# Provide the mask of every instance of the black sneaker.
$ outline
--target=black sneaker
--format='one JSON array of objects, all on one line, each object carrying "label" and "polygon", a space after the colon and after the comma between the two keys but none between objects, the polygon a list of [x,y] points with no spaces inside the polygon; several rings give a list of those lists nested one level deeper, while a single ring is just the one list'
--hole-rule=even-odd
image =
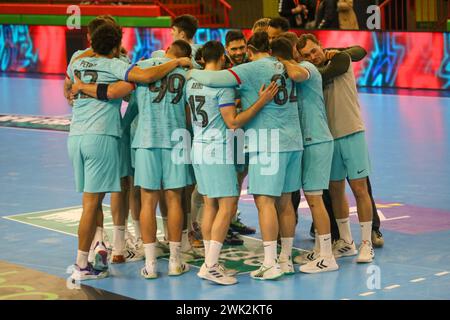
[{"label": "black sneaker", "polygon": [[245,225],[238,216],[236,220],[231,222],[230,227],[230,228],[233,231],[243,235],[247,235],[254,234],[256,233],[256,229]]},{"label": "black sneaker", "polygon": [[234,246],[243,245],[243,240],[239,238],[239,234],[235,232],[233,232],[230,228],[227,233],[227,235],[224,241],[224,245],[229,245]]}]

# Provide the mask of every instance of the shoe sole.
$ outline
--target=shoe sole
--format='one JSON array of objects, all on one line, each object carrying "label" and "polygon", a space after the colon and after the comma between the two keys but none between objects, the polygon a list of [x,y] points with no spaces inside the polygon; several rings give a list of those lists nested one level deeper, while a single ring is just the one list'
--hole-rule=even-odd
[{"label": "shoe sole", "polygon": [[[108,255],[107,251],[100,251],[95,254],[93,268],[100,271],[106,271],[108,268]],[[106,263],[103,262],[106,261]]]},{"label": "shoe sole", "polygon": [[304,271],[299,268],[299,271],[303,273],[309,274],[313,274],[326,272],[330,272],[335,271],[339,269],[339,266],[335,266],[337,267],[329,267],[325,269],[320,269],[317,271]]},{"label": "shoe sole", "polygon": [[334,255],[335,258],[347,257],[354,256],[358,254],[358,251],[357,250],[353,252],[350,252],[342,254]]},{"label": "shoe sole", "polygon": [[153,280],[158,278],[157,274],[156,276],[149,277],[140,275],[146,280]]},{"label": "shoe sole", "polygon": [[357,259],[356,262],[359,263],[369,263],[373,262],[373,258],[369,259]]},{"label": "shoe sole", "polygon": [[73,279],[77,281],[81,281],[98,280],[103,279],[109,276],[109,272],[102,272],[101,274],[97,276],[93,276],[81,279]]},{"label": "shoe sole", "polygon": [[237,281],[233,283],[223,283],[210,279],[206,277],[200,277],[203,279],[211,282],[211,283],[225,286],[237,284],[239,282]]},{"label": "shoe sole", "polygon": [[263,281],[270,281],[277,280],[285,275],[283,274],[285,273],[281,273],[281,274],[276,276],[276,277],[269,278],[265,278],[261,277],[262,278],[256,277],[251,276],[251,278],[256,280]]},{"label": "shoe sole", "polygon": [[384,242],[380,243],[375,243],[377,242],[372,241],[373,247],[376,248],[380,248],[384,246]]},{"label": "shoe sole", "polygon": [[175,276],[180,276],[190,271],[190,269],[185,270],[184,272],[178,273],[170,273],[169,271],[168,276],[177,277]]}]

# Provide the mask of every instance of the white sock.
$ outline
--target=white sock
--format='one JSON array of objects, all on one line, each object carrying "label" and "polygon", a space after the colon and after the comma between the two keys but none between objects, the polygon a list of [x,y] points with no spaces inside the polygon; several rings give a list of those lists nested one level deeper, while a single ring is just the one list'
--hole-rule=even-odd
[{"label": "white sock", "polygon": [[315,243],[314,248],[313,250],[317,252],[320,252],[320,246],[319,235],[317,229],[314,230],[315,234]]},{"label": "white sock", "polygon": [[352,243],[353,239],[351,234],[350,223],[349,218],[345,218],[343,219],[336,219],[340,235],[340,238],[344,240],[348,243]]},{"label": "white sock", "polygon": [[263,241],[264,251],[264,260],[263,264],[266,266],[271,266],[275,264],[276,263],[277,253],[277,241]]},{"label": "white sock", "polygon": [[372,221],[367,221],[369,222],[360,222],[361,230],[361,235],[362,241],[368,241],[370,244],[371,242],[372,224]]},{"label": "white sock", "polygon": [[123,255],[123,251],[125,247],[125,226],[113,226],[113,254],[119,255]]},{"label": "white sock", "polygon": [[174,242],[170,241],[169,243],[170,251],[170,258],[169,260],[173,262],[179,262],[180,258],[180,256],[181,242]]},{"label": "white sock", "polygon": [[96,227],[95,235],[90,247],[90,250],[92,250],[94,249],[97,242],[101,243],[103,240],[103,228],[101,227]]},{"label": "white sock", "polygon": [[166,217],[161,218],[163,219],[164,234],[164,238],[167,242],[169,238],[168,235],[169,235],[168,228],[168,218]]},{"label": "white sock", "polygon": [[188,230],[184,230],[182,231],[181,244],[181,251],[185,252],[190,250],[191,248],[191,246],[189,240],[188,234]]},{"label": "white sock", "polygon": [[76,263],[81,269],[83,269],[87,267],[88,261],[88,252],[86,252],[78,250],[77,254]]},{"label": "white sock", "polygon": [[141,237],[140,220],[134,220],[133,218],[133,224],[135,232],[135,235],[136,239],[142,238]]},{"label": "white sock", "polygon": [[211,240],[209,244],[208,254],[207,255],[205,261],[207,267],[211,267],[218,263],[219,258],[221,249],[223,244],[219,242],[212,240]]},{"label": "white sock", "polygon": [[156,260],[156,242],[151,243],[143,244],[145,255],[145,261],[146,265],[150,265],[150,264],[155,262]]},{"label": "white sock", "polygon": [[292,249],[294,238],[292,237],[288,238],[281,238],[281,247],[280,260],[285,261],[289,260],[291,256],[292,252]]},{"label": "white sock", "polygon": [[203,240],[204,246],[205,256],[205,260],[206,262],[206,258],[209,252],[210,244],[210,240]]},{"label": "white sock", "polygon": [[326,234],[322,235],[316,235],[317,238],[319,238],[320,248],[320,256],[323,257],[331,257],[332,255],[332,249],[331,238],[331,234]]}]

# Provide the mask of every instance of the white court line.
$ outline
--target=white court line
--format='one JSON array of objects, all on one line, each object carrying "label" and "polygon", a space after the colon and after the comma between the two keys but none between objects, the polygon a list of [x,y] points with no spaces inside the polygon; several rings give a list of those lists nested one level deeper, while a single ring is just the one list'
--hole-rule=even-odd
[{"label": "white court line", "polygon": [[435,276],[442,276],[448,274],[450,274],[450,272],[446,271],[438,273],[436,273]]},{"label": "white court line", "polygon": [[395,285],[388,286],[383,289],[388,290],[394,289],[399,287],[401,286],[397,284],[393,284]]},{"label": "white court line", "polygon": [[414,279],[409,282],[413,283],[421,282],[427,279],[425,278],[416,278],[418,279]]},{"label": "white court line", "polygon": [[359,294],[359,296],[369,296],[375,294],[375,292],[367,292]]}]

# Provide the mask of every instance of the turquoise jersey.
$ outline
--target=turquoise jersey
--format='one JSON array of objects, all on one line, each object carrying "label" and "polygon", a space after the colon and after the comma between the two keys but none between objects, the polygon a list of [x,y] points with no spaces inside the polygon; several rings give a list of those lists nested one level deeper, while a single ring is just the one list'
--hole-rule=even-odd
[{"label": "turquoise jersey", "polygon": [[317,68],[312,64],[306,61],[298,64],[309,71],[310,76],[308,80],[296,84],[297,88],[298,102],[300,120],[303,137],[303,142],[305,146],[323,142],[332,141],[333,138],[329,129],[325,108],[322,85],[322,78]]},{"label": "turquoise jersey", "polygon": [[[262,109],[245,127],[247,136],[249,129],[254,129],[257,135],[259,135],[258,141],[253,138],[245,140],[248,147],[247,152],[279,152],[298,151],[303,150],[302,136],[298,112],[296,89],[293,81],[289,79],[282,64],[276,59],[272,57],[267,57],[256,61],[236,66],[229,70],[236,78],[238,82],[243,111],[247,109],[259,99],[258,92],[263,84],[267,87],[271,81],[276,81],[280,87],[278,92],[274,99],[265,106]],[[271,130],[278,129],[279,135],[277,140],[272,133],[264,134],[261,129]],[[268,139],[268,143],[264,142],[260,139],[261,135]],[[278,150],[274,149],[278,146]]]},{"label": "turquoise jersey", "polygon": [[[92,134],[109,135],[119,137],[121,136],[121,119],[120,108],[122,99],[117,99],[106,101],[101,101],[90,97],[80,92],[74,99],[72,118],[69,135],[81,135]],[[73,64],[68,66],[67,74],[73,82],[76,74],[78,78],[85,83],[113,83],[119,80],[124,80],[130,67],[130,65],[115,58],[111,59],[95,57],[88,57],[77,60]]]},{"label": "turquoise jersey", "polygon": [[[171,141],[171,136],[175,129],[186,129],[185,95],[186,71],[182,68],[176,68],[162,79],[156,82],[149,84],[138,84],[136,91],[136,98],[138,106],[139,120],[135,137],[132,144],[132,148],[172,148],[177,145],[177,141]],[[167,58],[151,58],[137,63],[139,67],[146,68],[159,65],[171,60]]]},{"label": "turquoise jersey", "polygon": [[73,54],[70,60],[69,65],[72,64],[73,61],[82,54],[89,50],[91,50],[91,49],[89,46],[88,48],[80,50],[78,50],[75,52]]},{"label": "turquoise jersey", "polygon": [[[202,68],[195,60],[195,55],[198,50],[203,46],[199,44],[191,44],[192,54],[191,52],[192,63],[194,68],[197,69],[202,69]],[[165,51],[163,50],[157,50],[153,52],[152,51],[151,58],[163,58],[165,55]]]},{"label": "turquoise jersey", "polygon": [[192,126],[194,134],[193,143],[230,145],[230,136],[228,133],[228,129],[222,117],[220,107],[235,106],[235,94],[233,88],[213,88],[205,86],[192,79],[187,82],[186,89],[186,98],[191,111]]}]

